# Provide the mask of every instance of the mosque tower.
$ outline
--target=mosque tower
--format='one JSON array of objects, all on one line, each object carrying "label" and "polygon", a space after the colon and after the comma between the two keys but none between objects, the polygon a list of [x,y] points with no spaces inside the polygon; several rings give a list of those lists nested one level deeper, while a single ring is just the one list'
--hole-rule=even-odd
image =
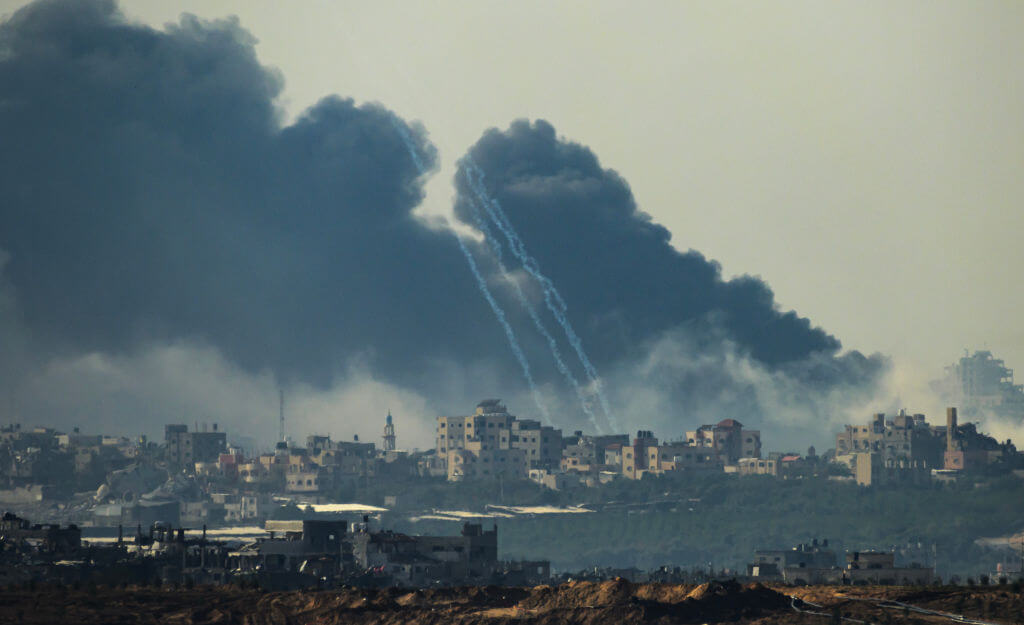
[{"label": "mosque tower", "polygon": [[394,451],[396,448],[396,443],[395,428],[393,422],[393,418],[389,409],[386,419],[386,424],[384,429],[383,444],[383,451]]}]

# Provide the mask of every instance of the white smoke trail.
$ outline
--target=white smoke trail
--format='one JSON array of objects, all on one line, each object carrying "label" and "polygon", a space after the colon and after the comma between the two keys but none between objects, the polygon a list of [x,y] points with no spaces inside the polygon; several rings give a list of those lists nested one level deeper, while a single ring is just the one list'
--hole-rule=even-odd
[{"label": "white smoke trail", "polygon": [[[479,269],[474,258],[458,234],[453,231],[454,236],[464,256],[481,292],[504,331],[514,356],[521,366],[525,378],[530,388],[532,396],[545,422],[551,423],[550,415],[533,378],[529,364],[516,338],[513,330],[503,310],[490,292],[485,279]],[[405,144],[414,163],[421,175],[426,173],[426,169],[416,150],[415,146],[405,127],[395,121],[395,128]]]},{"label": "white smoke trail", "polygon": [[566,315],[567,306],[550,279],[541,272],[537,263],[527,252],[524,245],[498,202],[489,196],[483,185],[483,173],[470,156],[466,156],[463,160],[468,182],[493,221],[506,237],[510,249],[523,266],[540,284],[544,293],[545,303],[565,332],[568,340],[580,360],[612,430],[617,430],[618,426],[602,389],[601,378],[584,351],[581,340],[574,331]]},{"label": "white smoke trail", "polygon": [[590,407],[589,400],[575,376],[563,360],[557,342],[546,327],[533,306],[525,295],[519,282],[511,277],[504,263],[500,242],[493,236],[476,203],[470,197],[470,205],[472,209],[475,225],[480,229],[494,254],[500,271],[511,283],[518,300],[527,312],[537,329],[548,343],[557,368],[575,391],[579,399],[583,410],[598,433],[603,433],[603,429]]}]

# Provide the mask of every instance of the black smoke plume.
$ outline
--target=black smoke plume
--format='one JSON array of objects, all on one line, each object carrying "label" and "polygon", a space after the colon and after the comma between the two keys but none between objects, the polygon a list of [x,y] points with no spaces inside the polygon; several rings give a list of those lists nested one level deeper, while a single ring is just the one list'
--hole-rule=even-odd
[{"label": "black smoke plume", "polygon": [[[888,362],[878,354],[869,358],[855,351],[842,354],[840,341],[792,311],[780,311],[769,285],[750,275],[724,281],[719,266],[695,251],[679,252],[670,243],[671,233],[638,209],[627,182],[614,171],[602,168],[596,156],[586,147],[558,138],[550,123],[519,120],[503,132],[492,128],[471,148],[456,177],[459,192],[455,212],[466,224],[473,224],[473,201],[479,202],[467,180],[467,165],[473,163],[482,170],[488,192],[501,205],[543,272],[553,281],[570,307],[569,314],[594,360],[623,384],[611,389],[622,397],[651,382],[648,376],[632,377],[625,372],[654,365],[658,389],[674,400],[658,403],[681,413],[757,418],[784,405],[812,406],[815,411],[838,411],[838,403],[820,402],[823,393],[837,401],[836,391],[850,391],[868,398]],[[674,343],[673,359],[652,365],[652,357],[665,340]],[[778,400],[764,406],[764,390],[756,387],[773,378]],[[762,382],[754,383],[749,375],[737,373],[737,364],[748,360]]]},{"label": "black smoke plume", "polygon": [[[421,180],[394,125],[403,122],[381,106],[328,96],[287,127],[273,101],[283,87],[281,77],[256,62],[253,39],[233,20],[207,22],[188,16],[163,32],[127,22],[111,1],[39,2],[19,11],[0,28],[0,215],[0,245],[10,256],[4,273],[15,289],[23,319],[56,350],[123,351],[140,340],[188,338],[211,343],[249,370],[272,369],[282,377],[327,383],[348,354],[363,353],[374,366],[400,377],[422,368],[424,358],[479,356],[501,336],[478,297],[449,233],[426,228],[410,214],[422,198]],[[437,157],[422,128],[410,129],[425,162],[432,167]]]},{"label": "black smoke plume", "polygon": [[[111,0],[41,0],[21,9],[0,25],[0,277],[0,333],[22,360],[0,364],[10,387],[55,359],[94,354],[128,357],[155,346],[188,343],[214,350],[243,372],[272,376],[277,384],[329,388],[356,360],[367,375],[428,397],[429,411],[460,412],[481,396],[525,397],[522,378],[501,331],[478,292],[449,229],[428,226],[412,213],[423,197],[421,177],[395,125],[405,126],[427,168],[436,168],[437,155],[422,126],[405,122],[382,106],[328,96],[287,125],[276,103],[283,78],[257,61],[252,37],[235,20],[205,21],[188,15],[161,31],[128,21]],[[841,353],[839,341],[792,312],[778,311],[769,288],[757,278],[721,279],[718,266],[696,252],[678,253],[669,244],[669,233],[638,210],[625,180],[602,166],[587,148],[558,139],[548,123],[516,122],[507,132],[489,131],[471,150],[494,194],[569,305],[569,315],[607,381],[620,411],[628,409],[631,377],[667,337],[685,336],[682,358],[703,357],[701,370],[660,363],[668,396],[689,394],[692,402],[675,405],[673,418],[693,420],[698,409],[766,411],[763,403],[730,372],[731,362],[747,360],[794,385],[792,393],[870,388],[882,369],[881,359]],[[562,407],[561,425],[579,423],[580,414],[529,322],[505,291],[503,299],[552,402]],[[502,293],[486,246],[470,243]],[[465,188],[460,184],[456,215],[465,218]],[[639,425],[650,415],[634,414],[623,421]],[[720,403],[724,394],[746,397],[743,402]],[[149,419],[168,419],[167,411],[155,411]],[[729,355],[719,365],[707,355]],[[530,414],[528,402],[513,405]]]}]

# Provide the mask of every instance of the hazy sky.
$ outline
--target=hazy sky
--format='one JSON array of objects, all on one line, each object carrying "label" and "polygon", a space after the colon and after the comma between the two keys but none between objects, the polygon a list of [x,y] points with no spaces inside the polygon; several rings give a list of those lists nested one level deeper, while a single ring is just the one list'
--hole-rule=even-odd
[{"label": "hazy sky", "polygon": [[[672,231],[676,248],[693,248],[720,262],[726,275],[758,274],[771,285],[783,307],[795,309],[840,338],[846,348],[884,352],[930,376],[966,349],[986,347],[1024,371],[1024,291],[1021,287],[1024,167],[1024,2],[646,2],[292,2],[199,0],[122,0],[127,16],[161,27],[186,11],[210,19],[233,15],[257,38],[260,60],[280,70],[285,80],[283,107],[292,116],[330,92],[384,104],[405,118],[422,120],[440,151],[444,169],[431,182],[425,210],[450,211],[454,163],[485,129],[523,117],[548,119],[564,136],[587,145],[629,181],[641,207]],[[0,0],[0,13],[8,14],[23,3]]]}]

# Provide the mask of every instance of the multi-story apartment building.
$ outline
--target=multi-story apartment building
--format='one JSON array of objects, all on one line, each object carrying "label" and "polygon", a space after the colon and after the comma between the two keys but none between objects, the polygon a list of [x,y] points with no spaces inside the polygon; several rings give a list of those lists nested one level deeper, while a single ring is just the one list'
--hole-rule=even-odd
[{"label": "multi-story apartment building", "polygon": [[354,441],[334,441],[328,436],[310,435],[307,439],[306,452],[313,463],[325,469],[328,473],[336,475],[362,476],[373,474],[377,456],[376,444],[360,442],[357,437]]},{"label": "multi-story apartment building", "polygon": [[947,401],[960,407],[964,416],[970,419],[979,419],[987,414],[1006,418],[1019,419],[1024,418],[1024,386],[1014,383],[1014,370],[1006,367],[1003,360],[995,358],[989,350],[977,351],[970,355],[966,354],[954,364],[946,368],[944,379],[934,382],[933,388],[942,393]]},{"label": "multi-story apartment building", "polygon": [[706,424],[697,429],[686,433],[687,443],[694,446],[713,449],[725,464],[734,465],[741,458],[761,458],[761,440],[760,431],[754,430],[744,430],[743,424],[734,419],[725,419],[714,425]]},{"label": "multi-story apartment building", "polygon": [[445,459],[448,480],[460,480],[470,478],[492,478],[497,476],[526,477],[529,469],[556,466],[561,456],[561,431],[531,420],[518,421],[498,399],[491,399],[479,402],[473,415],[460,417],[440,416],[437,420],[436,449],[437,457]]},{"label": "multi-story apartment building", "polygon": [[481,449],[510,448],[512,423],[515,417],[507,412],[506,407],[497,399],[480,401],[473,415],[453,417],[442,416],[437,418],[436,452],[442,458],[452,450],[465,449],[468,442],[481,442]]},{"label": "multi-story apartment building", "polygon": [[524,449],[495,448],[485,445],[480,441],[468,441],[463,449],[449,449],[447,459],[447,476],[449,481],[460,481],[466,479],[491,479],[501,477],[513,479],[526,479],[528,475],[527,462]]},{"label": "multi-story apartment building", "polygon": [[562,456],[562,430],[543,425],[539,421],[531,420],[514,420],[512,424],[511,437],[511,447],[515,449],[523,449],[528,469],[551,469],[559,466]]},{"label": "multi-story apartment building", "polygon": [[888,421],[884,413],[875,414],[867,425],[848,425],[836,438],[836,452],[837,456],[859,453],[874,452],[881,454],[883,462],[890,460],[909,460],[914,463],[922,464],[928,468],[941,468],[945,428],[932,426],[927,423],[923,414],[909,415],[904,409],[892,419]]},{"label": "multi-story apartment building", "polygon": [[190,467],[196,462],[216,462],[222,452],[226,450],[226,433],[218,431],[218,425],[214,423],[211,431],[199,431],[189,432],[186,425],[178,424],[169,424],[165,426],[165,444],[166,458],[171,465],[182,467]]}]

